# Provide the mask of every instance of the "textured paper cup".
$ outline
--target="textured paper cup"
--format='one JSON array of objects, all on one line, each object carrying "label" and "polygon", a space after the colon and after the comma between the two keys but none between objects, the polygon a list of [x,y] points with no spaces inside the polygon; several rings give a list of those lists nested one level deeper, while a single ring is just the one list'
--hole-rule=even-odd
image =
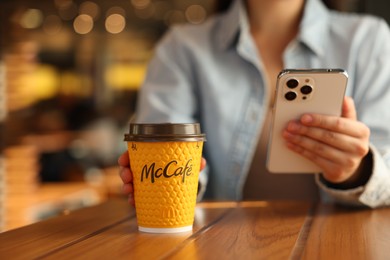
[{"label": "textured paper cup", "polygon": [[125,135],[125,141],[127,142],[131,168],[134,176],[134,195],[138,225],[140,231],[158,233],[172,233],[188,231],[192,230],[198,185],[198,180],[202,154],[203,143],[206,135],[201,134],[199,124],[130,124],[130,133]]}]

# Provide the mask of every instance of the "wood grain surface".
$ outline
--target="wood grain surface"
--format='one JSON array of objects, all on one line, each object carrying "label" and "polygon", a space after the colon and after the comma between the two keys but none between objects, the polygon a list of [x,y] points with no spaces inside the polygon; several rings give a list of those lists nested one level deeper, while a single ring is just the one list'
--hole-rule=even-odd
[{"label": "wood grain surface", "polygon": [[331,205],[322,205],[317,208],[304,251],[302,255],[304,259],[352,259],[356,260],[360,259],[364,260],[371,259],[390,259],[390,208],[370,209],[363,209],[349,208]]},{"label": "wood grain surface", "polygon": [[390,208],[372,209],[349,208],[328,204],[291,201],[218,202],[204,202],[197,205],[193,231],[174,234],[154,234],[139,232],[134,209],[124,200],[111,200],[100,205],[84,209],[56,218],[14,230],[0,233],[0,259],[163,259],[376,259],[389,259],[390,225]]},{"label": "wood grain surface", "polygon": [[118,224],[135,216],[134,210],[128,205],[126,201],[118,200],[114,200],[100,205],[75,211],[70,214],[44,221],[24,227],[2,233],[0,233],[0,259],[32,259],[49,254],[52,252],[59,251],[71,245],[92,237]]}]

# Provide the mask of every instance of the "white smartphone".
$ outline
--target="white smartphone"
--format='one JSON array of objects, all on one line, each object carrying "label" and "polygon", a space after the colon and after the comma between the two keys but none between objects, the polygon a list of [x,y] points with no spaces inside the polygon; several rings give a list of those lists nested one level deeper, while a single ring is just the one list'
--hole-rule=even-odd
[{"label": "white smartphone", "polygon": [[341,115],[342,105],[348,80],[348,76],[346,71],[342,69],[311,69],[309,70],[282,70],[278,76],[274,103],[272,113],[272,120],[270,136],[267,155],[267,167],[270,172],[275,173],[318,173],[322,170],[316,164],[302,156],[292,151],[286,145],[286,141],[282,138],[282,133],[290,120],[298,119],[305,113],[313,113],[331,115]]}]

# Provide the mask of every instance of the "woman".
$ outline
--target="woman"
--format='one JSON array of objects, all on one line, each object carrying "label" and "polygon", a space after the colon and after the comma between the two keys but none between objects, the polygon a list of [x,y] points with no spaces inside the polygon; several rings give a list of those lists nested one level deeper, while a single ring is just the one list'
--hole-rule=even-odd
[{"label": "woman", "polygon": [[[390,204],[390,170],[390,124],[390,111],[386,108],[390,101],[390,45],[390,33],[387,24],[381,19],[365,16],[347,15],[328,10],[320,0],[260,0],[235,0],[226,12],[216,16],[200,26],[177,26],[166,35],[157,48],[155,58],[150,62],[149,72],[140,93],[136,122],[186,122],[199,121],[207,135],[204,155],[209,165],[200,181],[202,188],[206,190],[205,197],[212,199],[238,200],[245,199],[317,199],[319,190],[323,199],[332,199],[340,203],[373,207]],[[271,174],[265,168],[266,147],[268,140],[269,113],[277,75],[284,68],[345,68],[349,74],[349,82],[341,118],[312,114],[303,116],[299,122],[290,122],[283,134],[289,148],[313,161],[323,169],[321,175]],[[120,175],[124,184],[124,191],[132,198],[132,178],[126,152],[118,159],[121,166]]]}]

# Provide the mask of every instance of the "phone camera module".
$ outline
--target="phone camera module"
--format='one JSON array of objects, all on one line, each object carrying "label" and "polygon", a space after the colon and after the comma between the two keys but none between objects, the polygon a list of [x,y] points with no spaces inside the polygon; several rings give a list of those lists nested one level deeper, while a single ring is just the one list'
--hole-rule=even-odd
[{"label": "phone camera module", "polygon": [[311,93],[313,89],[312,88],[312,87],[308,85],[305,85],[300,89],[301,93],[306,95]]},{"label": "phone camera module", "polygon": [[285,94],[285,98],[289,101],[294,101],[292,100],[296,99],[297,95],[295,92],[290,91]]},{"label": "phone camera module", "polygon": [[288,88],[292,89],[297,87],[299,84],[298,80],[294,79],[289,79],[286,84]]}]

